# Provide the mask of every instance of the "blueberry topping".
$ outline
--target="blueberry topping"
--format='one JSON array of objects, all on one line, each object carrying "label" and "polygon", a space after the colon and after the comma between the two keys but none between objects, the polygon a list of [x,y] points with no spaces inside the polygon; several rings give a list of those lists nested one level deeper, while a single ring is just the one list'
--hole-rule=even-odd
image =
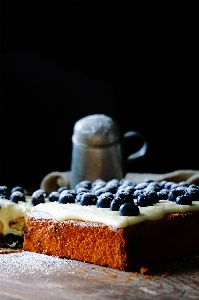
[{"label": "blueberry topping", "polygon": [[134,186],[130,186],[130,185],[126,187],[125,186],[124,190],[129,193],[133,195],[134,191],[135,191]]},{"label": "blueberry topping", "polygon": [[152,182],[156,183],[153,179],[147,178],[143,180],[143,182],[148,183],[154,183]]},{"label": "blueberry topping", "polygon": [[89,192],[90,190],[86,188],[82,187],[80,187],[76,190],[76,194],[78,194],[82,192]]},{"label": "blueberry topping", "polygon": [[119,212],[120,216],[138,216],[139,214],[139,207],[133,203],[125,203],[121,205],[119,209]]},{"label": "blueberry topping", "polygon": [[191,186],[193,187],[189,187],[187,188],[187,192],[191,197],[192,201],[199,201],[199,188],[197,187]]},{"label": "blueberry topping", "polygon": [[188,183],[187,183],[183,181],[182,181],[178,183],[178,186],[183,186],[188,187],[189,186]]},{"label": "blueberry topping", "polygon": [[153,190],[157,192],[161,190],[161,188],[159,184],[155,182],[150,182],[146,188],[144,189],[147,190]]},{"label": "blueberry topping", "polygon": [[44,199],[46,197],[46,193],[43,189],[39,189],[37,190],[32,194],[36,193],[37,195],[39,193],[44,195]]},{"label": "blueberry topping", "polygon": [[157,191],[158,200],[167,200],[168,198],[169,190],[167,189],[161,189],[158,193]]},{"label": "blueberry topping", "polygon": [[106,186],[106,183],[105,185],[102,181],[101,183],[99,183],[95,185],[91,188],[91,191],[94,193],[98,190]]},{"label": "blueberry topping", "polygon": [[107,188],[106,187],[105,185],[104,187],[102,187],[92,192],[97,196],[97,197],[106,192],[108,192]]},{"label": "blueberry topping", "polygon": [[165,180],[163,180],[159,182],[159,185],[162,189],[165,188],[165,184],[168,182]]},{"label": "blueberry topping", "polygon": [[120,186],[127,187],[127,186],[131,186],[135,187],[136,185],[136,183],[130,180],[126,179],[121,179],[120,182]]},{"label": "blueberry topping", "polygon": [[11,194],[16,191],[18,191],[24,194],[25,194],[25,193],[24,189],[20,186],[16,186],[11,189]]},{"label": "blueberry topping", "polygon": [[73,194],[69,193],[66,192],[65,194],[64,190],[60,195],[58,201],[58,203],[64,204],[71,203],[75,203],[75,199],[76,195],[74,198]]},{"label": "blueberry topping", "polygon": [[70,189],[66,190],[64,190],[60,193],[60,197],[62,194],[71,194],[74,198],[75,199],[77,194],[74,189]]},{"label": "blueberry topping", "polygon": [[168,200],[174,202],[176,201],[177,196],[179,196],[185,194],[186,190],[186,187],[180,186],[176,187],[176,188],[169,191],[168,196]]},{"label": "blueberry topping", "polygon": [[0,195],[3,195],[9,197],[10,195],[10,191],[8,187],[6,186],[0,186]]},{"label": "blueberry topping", "polygon": [[119,186],[119,181],[115,179],[108,181],[105,187],[106,187],[107,191],[112,193],[115,194]]},{"label": "blueberry topping", "polygon": [[133,192],[133,196],[135,199],[141,194],[144,192],[144,189],[140,190],[136,190]]},{"label": "blueberry topping", "polygon": [[100,185],[101,187],[106,185],[106,181],[105,181],[101,179],[97,179],[92,183],[91,188],[93,189],[96,185]]},{"label": "blueberry topping", "polygon": [[0,194],[0,199],[5,199],[10,200],[10,197],[5,195]]},{"label": "blueberry topping", "polygon": [[110,208],[110,210],[113,211],[119,211],[120,206],[125,203],[125,201],[121,199],[115,198],[111,201]]},{"label": "blueberry topping", "polygon": [[132,193],[130,191],[126,190],[121,190],[116,193],[115,197],[121,199],[126,201],[124,202],[129,202],[133,201],[134,198]]},{"label": "blueberry topping", "polygon": [[8,247],[13,248],[18,248],[22,247],[23,243],[23,236],[15,235],[11,233],[7,234],[5,236],[5,243]]},{"label": "blueberry topping", "polygon": [[31,198],[31,202],[33,206],[35,206],[41,203],[45,203],[45,193],[44,195],[43,190],[40,190],[40,189],[36,191],[32,194]]},{"label": "blueberry topping", "polygon": [[81,198],[84,193],[87,193],[85,192],[81,192],[77,194],[75,200],[75,202],[80,202]]},{"label": "blueberry topping", "polygon": [[80,203],[82,206],[95,205],[96,205],[98,199],[96,195],[94,193],[88,192],[86,193],[85,193],[81,196]]},{"label": "blueberry topping", "polygon": [[51,202],[55,202],[59,200],[60,193],[56,191],[52,191],[54,192],[51,192],[48,196],[49,201]]},{"label": "blueberry topping", "polygon": [[149,184],[145,182],[141,182],[143,183],[140,183],[135,186],[135,190],[141,190],[147,187],[148,185]]},{"label": "blueberry topping", "polygon": [[134,204],[133,196],[126,192],[121,192],[123,191],[119,192],[111,202],[110,206],[110,210],[115,211],[119,211],[120,206],[125,203],[131,203],[133,202]]},{"label": "blueberry topping", "polygon": [[89,190],[91,189],[91,182],[88,180],[84,180],[80,182],[75,186],[74,190],[77,192],[77,189],[81,187],[81,188],[85,188]]},{"label": "blueberry topping", "polygon": [[10,201],[16,203],[20,202],[18,201],[26,202],[26,200],[25,196],[22,192],[18,191],[14,191],[14,193],[13,191],[10,197]]},{"label": "blueberry topping", "polygon": [[171,187],[174,183],[175,182],[166,181],[164,187],[166,189],[171,189]]},{"label": "blueberry topping", "polygon": [[118,186],[117,185],[113,183],[110,183],[108,184],[104,187],[108,190],[107,191],[112,193],[115,194],[118,188]]},{"label": "blueberry topping", "polygon": [[154,203],[153,194],[152,197],[150,193],[148,193],[144,192],[140,194],[137,199],[137,205],[141,207],[152,206]]},{"label": "blueberry topping", "polygon": [[192,205],[192,201],[190,195],[188,194],[185,194],[177,196],[176,200],[176,204],[183,205]]},{"label": "blueberry topping", "polygon": [[67,187],[62,187],[58,188],[57,192],[60,193],[65,190],[69,190],[69,188]]},{"label": "blueberry topping", "polygon": [[109,208],[112,200],[114,199],[114,195],[110,192],[104,192],[106,193],[102,193],[98,198],[96,205],[99,208]]}]

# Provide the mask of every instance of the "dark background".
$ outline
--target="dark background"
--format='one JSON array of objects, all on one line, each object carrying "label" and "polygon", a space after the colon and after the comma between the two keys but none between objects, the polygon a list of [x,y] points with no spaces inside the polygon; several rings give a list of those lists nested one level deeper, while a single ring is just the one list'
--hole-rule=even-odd
[{"label": "dark background", "polygon": [[[197,1],[32,1],[1,1],[1,60],[0,151],[0,185],[32,187],[38,187],[44,176],[53,171],[65,171],[70,170],[72,144],[71,139],[74,123],[80,118],[90,114],[103,113],[112,117],[120,124],[122,134],[128,130],[137,130],[145,136],[148,142],[147,156],[138,159],[128,166],[127,172],[150,172],[163,173],[181,169],[199,169],[199,115],[198,111],[199,93],[199,22]],[[140,144],[138,140],[134,148]]]}]

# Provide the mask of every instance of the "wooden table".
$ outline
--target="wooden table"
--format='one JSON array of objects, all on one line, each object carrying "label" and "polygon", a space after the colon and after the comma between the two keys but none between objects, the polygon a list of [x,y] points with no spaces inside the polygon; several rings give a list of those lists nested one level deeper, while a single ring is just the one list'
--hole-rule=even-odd
[{"label": "wooden table", "polygon": [[157,266],[151,271],[151,275],[145,275],[135,272],[127,272],[77,261],[64,259],[33,253],[23,251],[18,253],[0,254],[0,300],[32,300],[71,299],[86,300],[90,299],[95,300],[100,299],[123,299],[199,299],[199,257],[190,258]]}]

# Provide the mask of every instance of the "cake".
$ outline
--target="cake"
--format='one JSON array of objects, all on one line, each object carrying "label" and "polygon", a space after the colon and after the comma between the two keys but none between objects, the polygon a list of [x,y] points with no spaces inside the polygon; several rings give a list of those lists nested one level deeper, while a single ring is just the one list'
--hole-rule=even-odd
[{"label": "cake", "polygon": [[11,191],[5,186],[0,186],[0,247],[6,247],[14,249],[22,249],[24,233],[27,229],[26,220],[27,212],[31,211],[32,207],[38,203],[35,201],[41,202],[43,197],[45,203],[49,200],[45,196],[45,192],[40,189],[34,192],[31,198],[23,188],[18,186],[14,187]]},{"label": "cake", "polygon": [[184,182],[176,183],[164,181],[158,182],[147,179],[143,182],[138,184],[128,180],[118,180],[114,179],[107,182],[99,179],[92,183],[86,180],[81,182],[72,191],[67,187],[63,187],[47,195],[42,189],[36,190],[31,196],[25,195],[21,187],[16,187],[9,194],[6,187],[0,187],[0,246],[27,251],[82,261],[126,271],[138,271],[142,268],[148,269],[153,264],[187,256],[199,255],[199,187],[195,185],[188,185]]},{"label": "cake", "polygon": [[36,205],[26,214],[26,221],[27,229],[24,234],[23,250],[87,262],[126,271],[138,270],[149,267],[153,264],[173,259],[199,254],[199,187],[194,185],[189,186],[184,182],[177,183],[169,182],[155,182],[148,180],[139,184],[134,183],[127,180],[112,180],[108,182],[97,180],[93,183],[85,181],[77,185],[73,191],[66,189],[61,192],[58,200],[49,197],[50,201]]}]

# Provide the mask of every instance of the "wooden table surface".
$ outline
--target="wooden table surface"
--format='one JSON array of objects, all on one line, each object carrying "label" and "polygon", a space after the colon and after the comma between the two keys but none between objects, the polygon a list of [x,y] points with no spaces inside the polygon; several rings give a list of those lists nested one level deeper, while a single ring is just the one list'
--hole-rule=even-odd
[{"label": "wooden table surface", "polygon": [[73,299],[90,299],[95,300],[100,299],[156,299],[199,299],[199,257],[184,259],[175,263],[171,262],[161,266],[157,266],[152,270],[150,275],[145,275],[135,272],[126,272],[106,267],[93,265],[93,264],[53,257],[41,254],[26,252],[21,252],[17,253],[3,254],[0,255],[0,300],[30,300]]}]

